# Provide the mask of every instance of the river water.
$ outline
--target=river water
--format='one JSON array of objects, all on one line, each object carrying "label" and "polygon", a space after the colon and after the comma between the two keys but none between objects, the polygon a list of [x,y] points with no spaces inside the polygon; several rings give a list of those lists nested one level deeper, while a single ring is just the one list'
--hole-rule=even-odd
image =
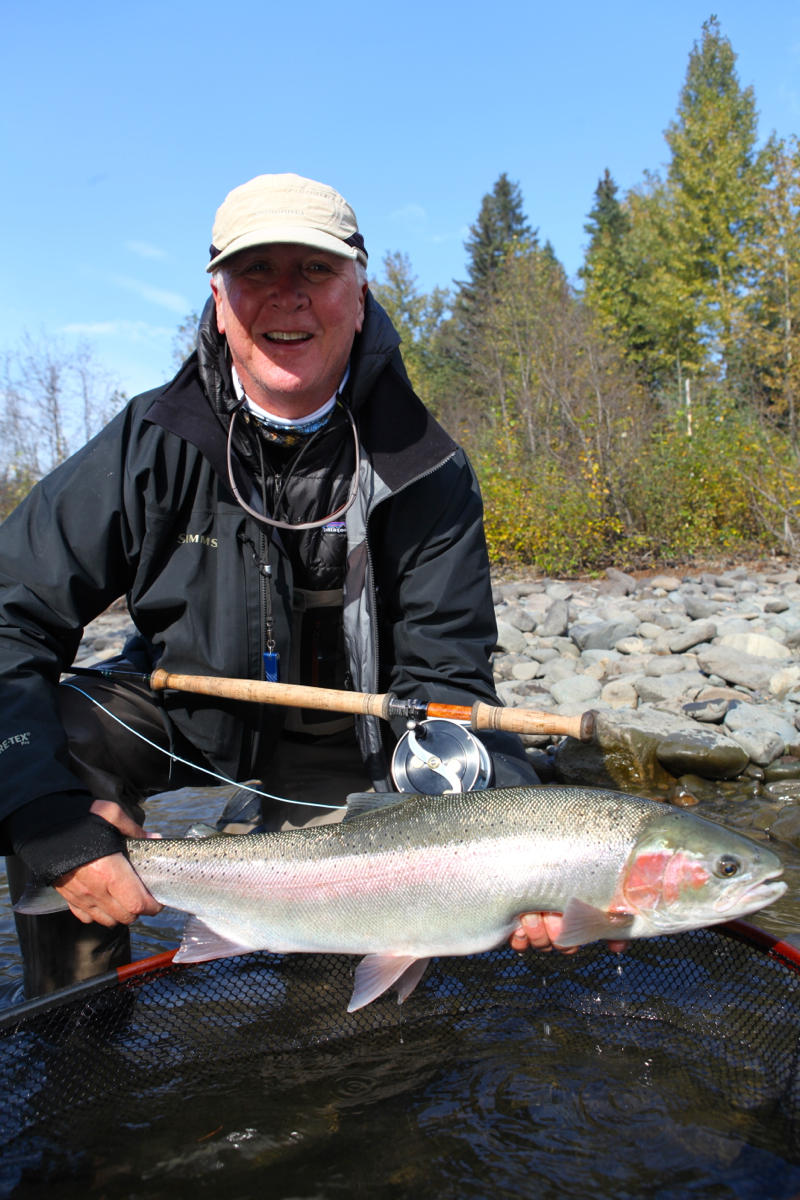
[{"label": "river water", "polygon": [[[401,1010],[387,999],[365,1009],[374,1028],[348,1025],[344,1015],[349,979],[326,1000],[338,1014],[323,1024],[326,996],[317,989],[305,1012],[288,1011],[293,972],[306,956],[292,956],[286,969],[227,959],[218,967],[234,1000],[165,981],[164,991],[139,1002],[165,1022],[148,1042],[131,1017],[136,1034],[119,1049],[114,1098],[49,1140],[12,1143],[0,1169],[0,1194],[25,1200],[46,1185],[58,1197],[764,1197],[787,1200],[800,1194],[800,1099],[795,1077],[800,1032],[800,977],[771,965],[764,954],[729,961],[718,934],[698,934],[685,959],[665,960],[658,944],[683,945],[671,938],[612,957],[601,948],[579,952],[587,957],[526,955],[524,961],[504,950],[466,965],[445,959]],[[149,802],[148,828],[179,837],[196,821],[214,821],[219,794],[212,788],[163,795]],[[800,929],[800,856],[792,847],[770,843],[785,860],[789,891],[757,923],[782,938]],[[698,811],[759,839],[763,805],[749,788],[702,804]],[[139,923],[134,933],[134,958],[176,946],[183,917],[168,911]],[[7,900],[0,919],[0,1004],[19,1001],[21,973]],[[145,1085],[125,1083],[130,1058],[171,1050],[166,1072],[157,1055]],[[276,1034],[274,1008],[255,1023],[241,1015],[273,992],[288,1023]],[[484,1001],[464,1003],[470,977],[483,980]],[[73,1074],[92,1073],[101,1046]],[[448,961],[458,965],[455,982],[445,973]]]}]

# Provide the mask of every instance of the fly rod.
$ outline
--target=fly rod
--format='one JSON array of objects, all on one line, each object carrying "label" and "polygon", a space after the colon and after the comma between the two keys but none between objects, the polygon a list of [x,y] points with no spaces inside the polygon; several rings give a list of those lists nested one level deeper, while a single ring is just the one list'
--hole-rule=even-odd
[{"label": "fly rod", "polygon": [[589,711],[573,716],[563,716],[542,711],[494,706],[480,701],[471,706],[429,702],[418,699],[401,700],[391,694],[370,694],[292,684],[223,677],[174,674],[158,668],[151,674],[88,668],[72,667],[69,673],[80,675],[131,678],[148,683],[153,690],[175,690],[242,701],[316,710],[375,716],[387,720],[398,718],[420,721],[426,718],[441,718],[470,723],[472,730],[498,730],[522,734],[546,734],[570,736],[581,741],[590,741],[594,733],[594,712]]},{"label": "fly rod", "polygon": [[400,700],[392,694],[372,694],[239,678],[177,674],[158,669],[150,674],[92,667],[82,668],[72,666],[68,673],[77,675],[128,678],[147,683],[155,691],[174,690],[248,702],[263,703],[280,706],[374,716],[386,720],[401,718],[418,721],[428,718],[439,718],[468,722],[473,730],[497,730],[522,734],[546,734],[571,737],[585,742],[593,739],[596,714],[591,710],[572,716],[564,716],[543,711],[493,706],[480,701],[471,706],[429,702],[414,698]]}]

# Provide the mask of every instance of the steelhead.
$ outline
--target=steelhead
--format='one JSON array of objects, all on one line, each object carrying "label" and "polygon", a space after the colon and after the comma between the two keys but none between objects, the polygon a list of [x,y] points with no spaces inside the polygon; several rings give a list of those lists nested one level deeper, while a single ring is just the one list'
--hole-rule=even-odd
[{"label": "steelhead", "polygon": [[600,939],[627,939],[669,933],[722,922],[754,912],[784,893],[781,861],[768,849],[683,809],[609,790],[549,785],[454,794],[361,799],[380,806],[339,823],[273,834],[178,840],[129,840],[130,861],[157,901],[191,913],[176,961],[186,962],[250,951],[347,953],[367,956],[358,966],[349,1012],[365,1005],[396,983],[402,1000],[414,989],[431,956],[474,954],[497,946],[511,935],[522,912],[564,912],[561,946],[576,946]]},{"label": "steelhead", "polygon": [[476,953],[498,946],[512,934],[521,913],[546,910],[565,914],[559,946],[576,946],[600,939],[625,940],[702,927],[749,914],[773,902],[786,890],[779,858],[768,849],[697,815],[654,801],[610,790],[547,785],[452,794],[361,797],[373,810],[351,814],[341,823],[276,833],[173,840],[127,840],[130,863],[158,901],[191,914],[175,961],[190,962],[253,951],[342,953],[367,956],[358,964],[349,1012],[367,1004],[394,984],[402,1002],[420,979],[430,957]]}]

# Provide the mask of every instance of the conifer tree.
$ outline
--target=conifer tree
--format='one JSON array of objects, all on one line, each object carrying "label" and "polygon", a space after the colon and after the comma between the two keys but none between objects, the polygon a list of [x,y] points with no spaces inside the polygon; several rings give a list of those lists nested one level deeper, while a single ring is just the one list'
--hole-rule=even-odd
[{"label": "conifer tree", "polygon": [[498,268],[509,245],[516,239],[530,238],[532,232],[524,215],[521,192],[518,184],[510,181],[505,172],[499,176],[490,193],[484,195],[476,222],[470,228],[470,236],[464,245],[468,255],[468,287],[473,294],[491,286],[493,277]]},{"label": "conifer tree", "polygon": [[800,259],[800,141],[794,136],[785,142],[772,136],[764,149],[766,181],[762,190],[761,217],[756,235],[748,245],[748,256],[750,289],[745,314],[739,330],[740,370],[753,398],[766,413],[786,429],[795,447],[800,441]]},{"label": "conifer tree", "polygon": [[702,39],[691,52],[676,117],[665,134],[672,155],[667,177],[671,203],[672,247],[670,269],[678,288],[686,294],[693,309],[693,321],[706,349],[706,363],[717,357],[729,367],[735,328],[743,304],[746,273],[745,249],[756,227],[762,170],[755,148],[757,116],[753,88],[741,88],[735,68],[736,57],[728,39],[722,35],[717,18],[713,16],[703,24]]},{"label": "conifer tree", "polygon": [[633,301],[631,282],[631,272],[626,243],[631,227],[630,216],[617,197],[618,189],[607,167],[596,188],[593,205],[584,228],[590,238],[584,263],[578,273],[584,284],[584,299],[600,321],[601,327],[618,339],[624,341],[630,333]]},{"label": "conifer tree", "polygon": [[470,227],[470,235],[464,245],[468,255],[467,269],[468,279],[459,283],[454,309],[455,342],[460,348],[470,336],[492,294],[497,272],[509,247],[517,241],[529,240],[536,245],[537,232],[532,232],[524,215],[522,197],[519,185],[510,181],[505,172],[499,176],[491,192],[484,195],[476,221]]},{"label": "conifer tree", "polygon": [[[520,243],[537,246],[537,233],[531,230],[524,213],[522,195],[518,184],[510,181],[505,171],[498,177],[491,192],[484,195],[476,221],[470,227],[470,235],[464,245],[468,255],[467,279],[458,283],[450,319],[440,327],[437,339],[445,391],[450,393],[443,405],[450,410],[463,409],[464,402],[476,411],[473,419],[479,419],[485,403],[491,402],[486,390],[485,371],[475,370],[474,347],[481,339],[480,331],[493,296],[499,270],[510,247]],[[469,417],[460,416],[460,424]]]}]

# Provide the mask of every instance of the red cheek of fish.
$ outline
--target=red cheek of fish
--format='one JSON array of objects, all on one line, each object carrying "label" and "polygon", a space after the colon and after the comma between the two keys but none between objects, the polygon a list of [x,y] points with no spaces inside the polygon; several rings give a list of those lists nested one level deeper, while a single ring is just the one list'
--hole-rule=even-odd
[{"label": "red cheek of fish", "polygon": [[709,872],[701,863],[681,851],[676,852],[665,850],[640,855],[633,863],[623,883],[622,892],[625,902],[637,909],[654,908],[659,902],[669,904],[677,902],[683,894],[695,892],[702,888],[709,878]]}]

